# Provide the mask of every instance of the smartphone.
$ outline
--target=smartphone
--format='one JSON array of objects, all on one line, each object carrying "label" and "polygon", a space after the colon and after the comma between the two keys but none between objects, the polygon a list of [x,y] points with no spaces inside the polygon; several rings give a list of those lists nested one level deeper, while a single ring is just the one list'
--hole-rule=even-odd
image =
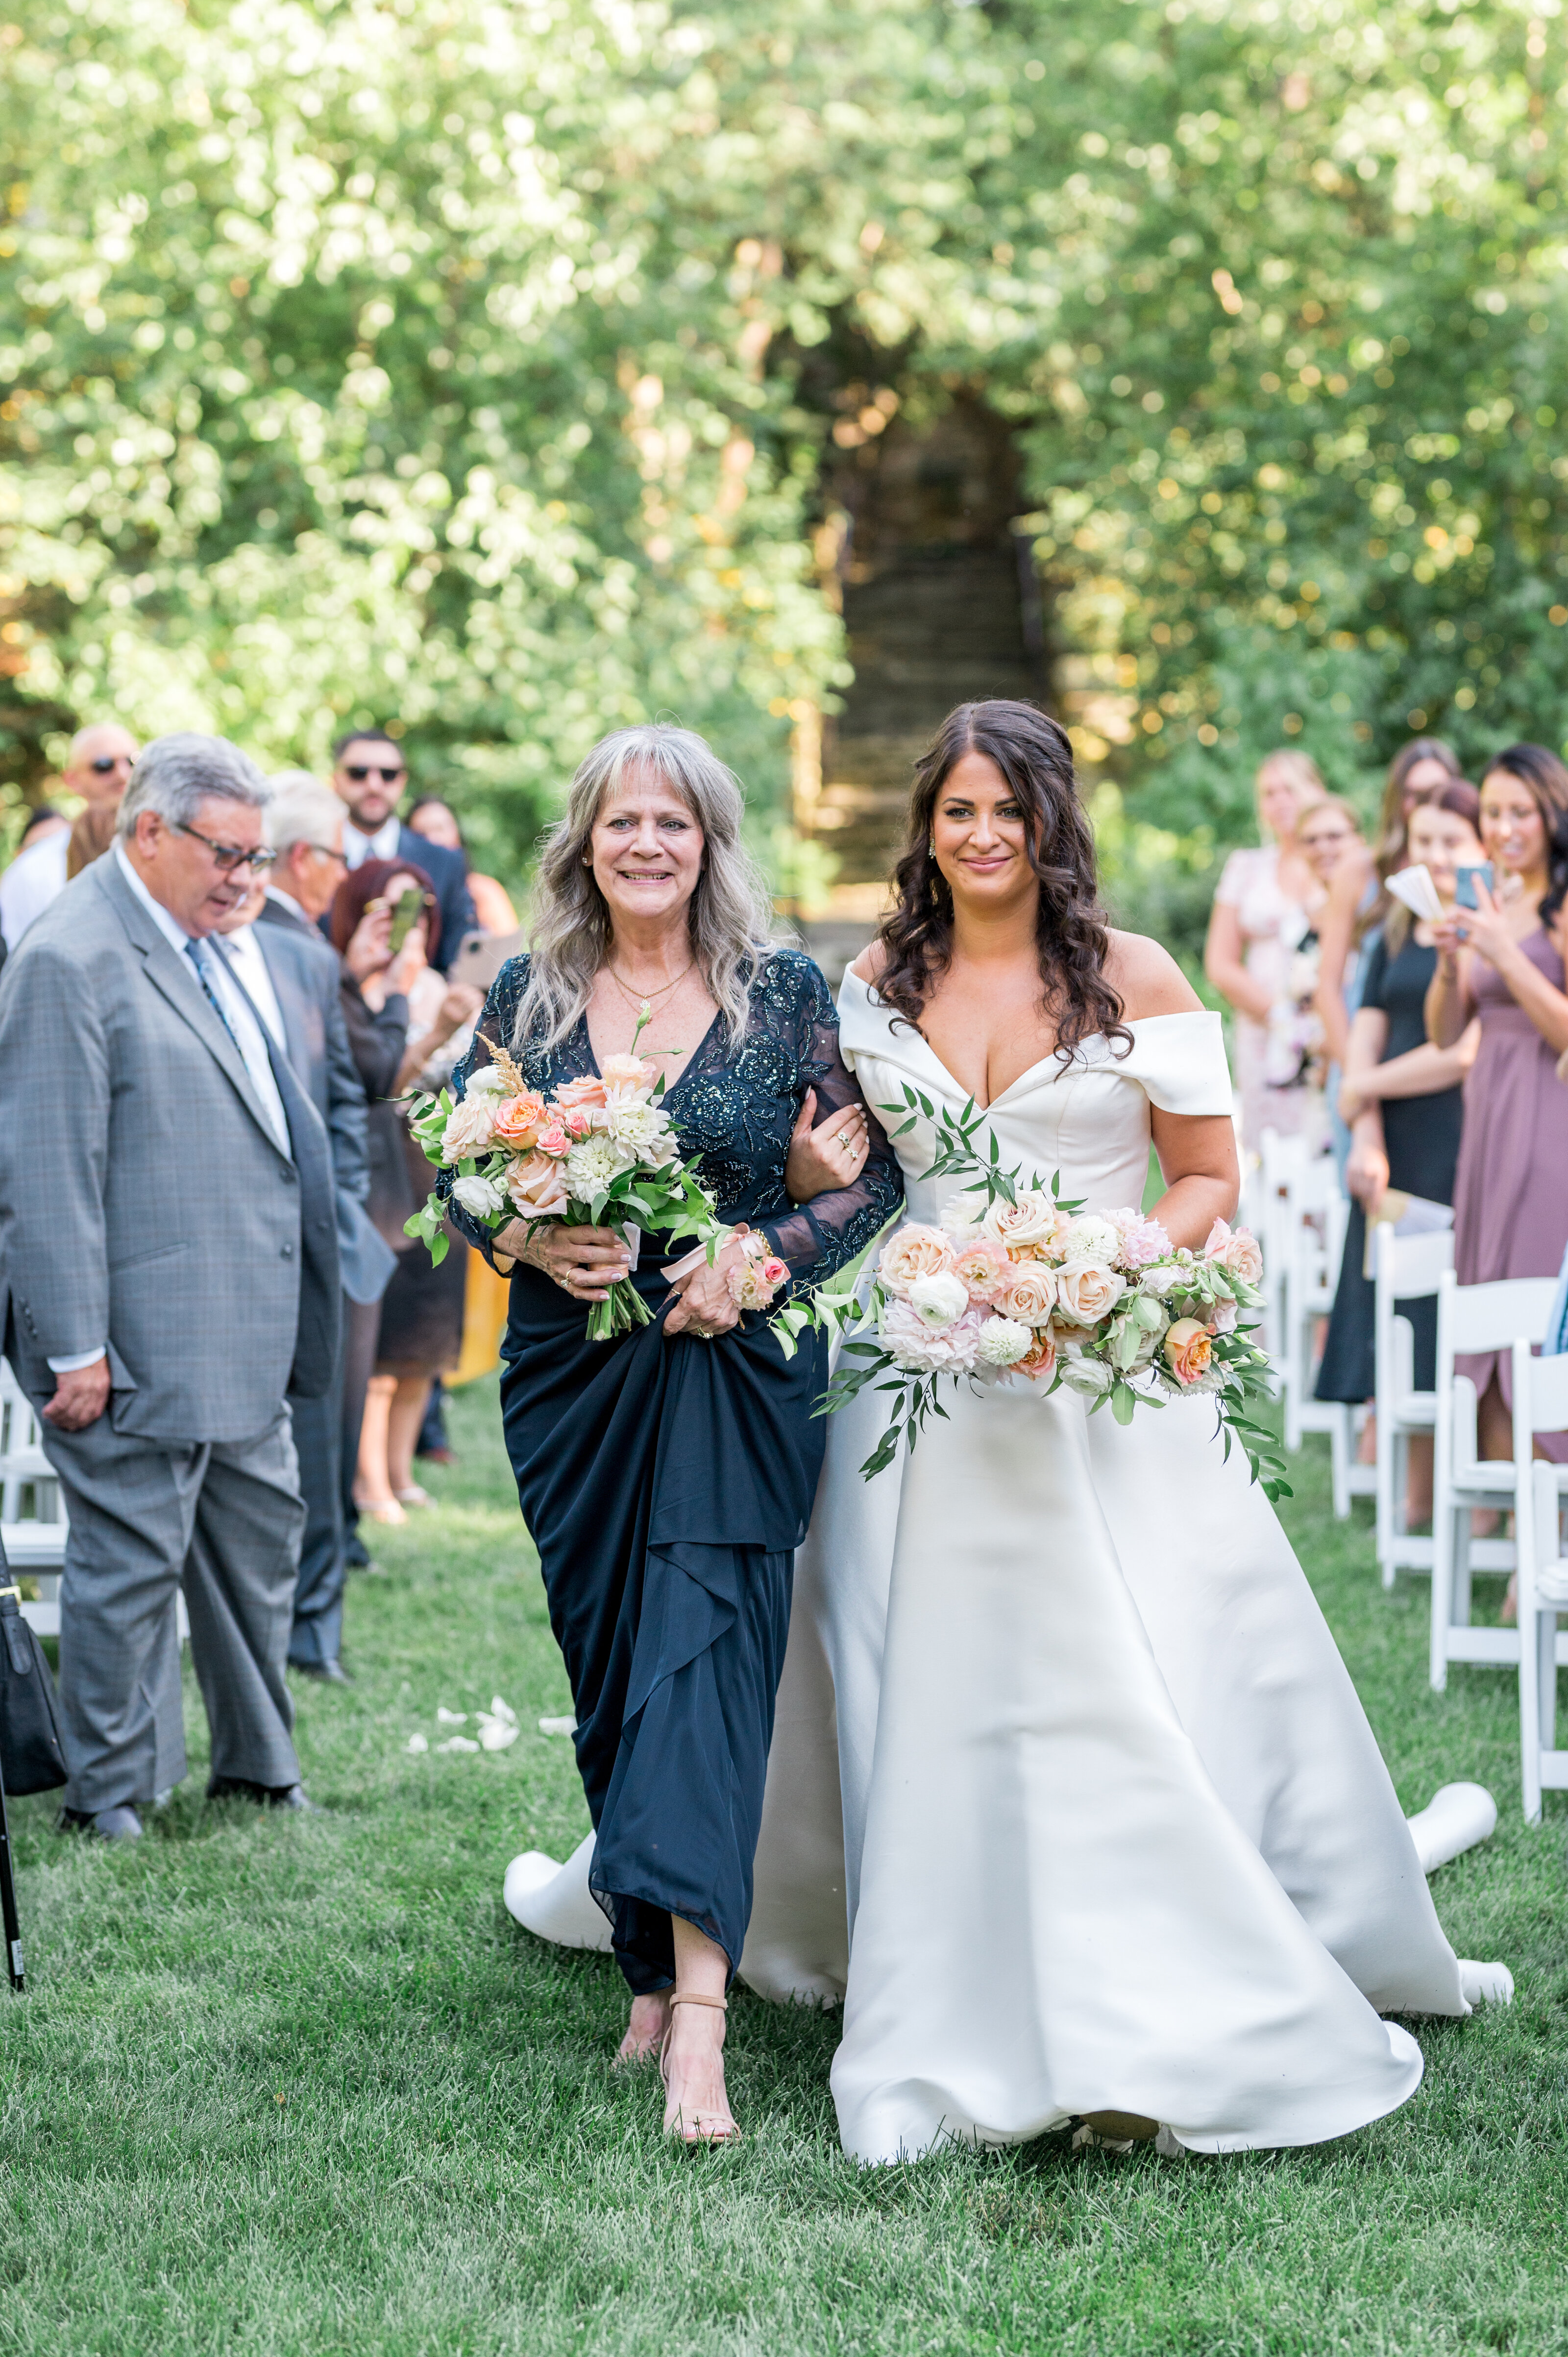
[{"label": "smartphone", "polygon": [[1473,910],[1477,909],[1477,880],[1480,881],[1490,894],[1494,888],[1494,870],[1490,862],[1458,866],[1455,871],[1455,904]]},{"label": "smartphone", "polygon": [[392,916],[389,939],[390,949],[394,956],[401,951],[413,927],[423,914],[424,896],[416,887],[403,892],[392,905]]}]

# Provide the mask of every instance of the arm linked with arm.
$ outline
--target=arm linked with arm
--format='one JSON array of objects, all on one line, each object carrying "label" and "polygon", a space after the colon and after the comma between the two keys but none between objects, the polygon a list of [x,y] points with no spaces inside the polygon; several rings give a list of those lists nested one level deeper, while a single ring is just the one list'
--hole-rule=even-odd
[{"label": "arm linked with arm", "polygon": [[[792,1275],[821,1284],[858,1256],[897,1211],[904,1195],[898,1162],[874,1108],[867,1108],[869,1150],[864,1169],[851,1185],[820,1194],[790,1213],[759,1223],[774,1252],[789,1266]],[[819,975],[798,1020],[797,1051],[802,1082],[816,1090],[819,1117],[866,1103],[859,1084],[844,1062],[840,1047],[836,1013]]]}]

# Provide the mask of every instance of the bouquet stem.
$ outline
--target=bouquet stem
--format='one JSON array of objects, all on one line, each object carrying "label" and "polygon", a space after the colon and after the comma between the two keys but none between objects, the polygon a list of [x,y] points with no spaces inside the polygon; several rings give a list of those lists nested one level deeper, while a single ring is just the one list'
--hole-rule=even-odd
[{"label": "bouquet stem", "polygon": [[591,1341],[605,1341],[650,1322],[650,1313],[639,1292],[628,1278],[620,1278],[613,1285],[607,1298],[590,1305],[585,1337]]}]

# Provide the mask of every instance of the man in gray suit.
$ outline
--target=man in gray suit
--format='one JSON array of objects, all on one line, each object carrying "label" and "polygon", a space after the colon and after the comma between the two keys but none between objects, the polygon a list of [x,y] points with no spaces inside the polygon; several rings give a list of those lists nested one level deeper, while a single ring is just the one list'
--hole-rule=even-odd
[{"label": "man in gray suit", "polygon": [[[275,776],[264,823],[275,856],[270,887],[256,886],[242,907],[218,928],[239,977],[326,1124],[330,1143],[343,1287],[345,1347],[371,1318],[372,1356],[381,1299],[397,1261],[365,1211],[370,1188],[365,1095],[343,1022],[338,957],[317,929],[347,867],[341,846],[345,813],[335,793],[303,771]],[[327,1683],[348,1683],[341,1659],[343,1601],[347,1577],[342,1476],[344,1366],[341,1362],[330,1390],[318,1400],[293,1402],[293,1423],[306,1514],[288,1658],[292,1668]]]},{"label": "man in gray suit", "polygon": [[120,810],[114,851],[82,873],[36,921],[0,979],[0,1332],[18,1379],[35,1404],[70,1517],[61,1599],[61,1694],[70,1778],[64,1820],[115,1839],[140,1834],[139,1810],[186,1773],[175,1597],[183,1583],[212,1747],[209,1792],[305,1808],[285,1672],[302,1514],[286,1394],[318,1397],[330,1383],[338,1349],[339,1270],[328,1142],[320,1118],[208,937],[270,857],[262,832],[267,784],[251,759],[222,739],[186,735],[159,738],[140,756]]}]

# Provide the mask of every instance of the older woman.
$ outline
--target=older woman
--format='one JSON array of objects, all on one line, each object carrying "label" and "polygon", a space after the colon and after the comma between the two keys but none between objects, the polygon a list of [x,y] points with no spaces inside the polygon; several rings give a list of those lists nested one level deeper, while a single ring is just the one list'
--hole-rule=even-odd
[{"label": "older woman", "polygon": [[[788,1631],[793,1552],[804,1535],[823,1448],[822,1349],[787,1361],[759,1316],[739,1313],[726,1286],[738,1244],[671,1287],[660,1237],[643,1237],[633,1281],[657,1311],[652,1323],[607,1344],[586,1340],[586,1311],[629,1266],[625,1245],[610,1231],[516,1220],[494,1239],[465,1222],[476,1243],[515,1267],[501,1392],[506,1438],[575,1699],[577,1760],[596,1835],[590,1880],[634,1998],[623,2057],[663,2050],[667,2126],[693,2143],[735,2136],[722,2068],[725,1996],[745,1941],[775,1697]],[[653,726],[607,737],[583,763],[541,866],[531,954],[510,961],[493,987],[457,1084],[500,1042],[542,1092],[592,1076],[633,1043],[661,1068],[683,1155],[698,1164],[722,1219],[760,1230],[795,1276],[819,1282],[859,1254],[895,1210],[902,1190],[894,1162],[839,1054],[835,1010],[820,973],[803,954],[766,946],[770,909],[739,842],[743,801],[736,782],[698,736]],[[813,1146],[845,1178],[795,1210],[786,1183],[792,1140],[804,1148],[812,1095],[827,1111]]]}]

